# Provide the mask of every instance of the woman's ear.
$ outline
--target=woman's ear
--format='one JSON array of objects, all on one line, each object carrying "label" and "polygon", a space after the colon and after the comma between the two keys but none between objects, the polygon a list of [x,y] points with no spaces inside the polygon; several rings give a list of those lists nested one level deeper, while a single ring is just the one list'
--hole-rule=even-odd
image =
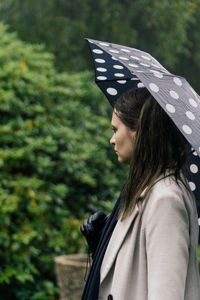
[{"label": "woman's ear", "polygon": [[131,135],[134,141],[135,141],[136,137],[136,130],[131,130]]}]

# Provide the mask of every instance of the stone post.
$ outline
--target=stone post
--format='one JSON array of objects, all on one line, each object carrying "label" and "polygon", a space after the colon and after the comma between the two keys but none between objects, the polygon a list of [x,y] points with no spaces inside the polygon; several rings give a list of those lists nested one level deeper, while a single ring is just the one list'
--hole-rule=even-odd
[{"label": "stone post", "polygon": [[67,255],[59,256],[54,258],[57,280],[60,291],[60,300],[80,300],[85,283],[84,278],[86,270],[87,259],[87,255],[83,254],[77,254],[73,255]]}]

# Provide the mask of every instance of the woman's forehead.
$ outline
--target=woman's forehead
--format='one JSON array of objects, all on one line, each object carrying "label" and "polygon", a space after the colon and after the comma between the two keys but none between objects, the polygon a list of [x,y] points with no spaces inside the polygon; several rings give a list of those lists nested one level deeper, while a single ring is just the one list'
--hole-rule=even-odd
[{"label": "woman's forehead", "polygon": [[118,125],[122,123],[122,122],[116,113],[116,110],[114,109],[112,114],[112,118],[111,123],[113,125]]}]

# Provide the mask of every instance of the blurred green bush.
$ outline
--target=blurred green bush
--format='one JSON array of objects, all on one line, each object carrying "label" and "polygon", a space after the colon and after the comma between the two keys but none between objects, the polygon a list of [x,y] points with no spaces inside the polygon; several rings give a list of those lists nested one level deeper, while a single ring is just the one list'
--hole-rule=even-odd
[{"label": "blurred green bush", "polygon": [[53,257],[60,254],[81,252],[85,250],[84,241],[79,231],[79,227],[86,215],[98,209],[103,209],[108,212],[112,205],[111,199],[116,199],[125,178],[124,171],[112,158],[112,150],[108,143],[111,135],[109,118],[111,111],[102,94],[92,81],[92,75],[88,72],[76,74],[57,73],[53,65],[54,57],[49,53],[45,52],[42,46],[27,44],[19,40],[15,34],[8,33],[5,25],[0,23],[0,169],[0,294],[1,299],[40,300],[55,299],[57,292],[54,272]]}]

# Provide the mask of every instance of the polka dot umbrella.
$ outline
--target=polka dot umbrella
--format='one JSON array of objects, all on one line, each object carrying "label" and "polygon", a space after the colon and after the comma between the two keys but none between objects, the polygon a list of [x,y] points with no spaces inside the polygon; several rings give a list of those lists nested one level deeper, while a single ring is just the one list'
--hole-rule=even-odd
[{"label": "polka dot umbrella", "polygon": [[191,145],[193,152],[190,156],[185,166],[187,178],[191,189],[194,193],[197,200],[199,219],[200,226],[200,98],[184,77],[177,76],[172,74],[167,70],[154,58],[149,54],[140,50],[116,44],[87,39],[90,47],[95,67],[95,80],[97,84],[106,96],[112,106],[114,106],[115,101],[125,92],[130,89],[135,88],[146,87],[173,121]]}]

